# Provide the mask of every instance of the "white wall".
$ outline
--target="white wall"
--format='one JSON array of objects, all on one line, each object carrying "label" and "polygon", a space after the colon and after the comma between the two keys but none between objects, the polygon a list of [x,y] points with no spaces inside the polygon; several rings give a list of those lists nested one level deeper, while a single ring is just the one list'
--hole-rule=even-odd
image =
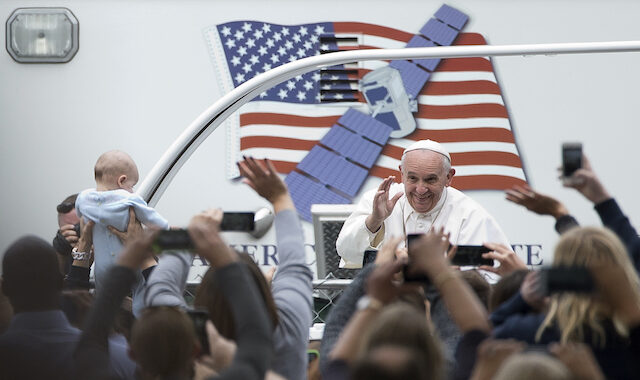
[{"label": "white wall", "polygon": [[[98,154],[111,149],[122,149],[133,155],[143,177],[179,133],[220,95],[202,31],[205,27],[233,20],[252,19],[288,24],[335,20],[371,22],[407,30],[418,29],[442,3],[438,1],[273,1],[25,1],[5,0],[0,3],[0,20],[6,20],[15,8],[31,6],[62,6],[70,8],[80,22],[80,50],[68,64],[30,65],[15,63],[5,51],[0,52],[0,176],[4,181],[0,198],[0,253],[21,234],[33,233],[50,240],[57,230],[55,205],[69,194],[93,186],[92,169]],[[562,188],[556,178],[562,141],[581,140],[596,170],[631,218],[638,220],[640,205],[635,200],[636,173],[640,171],[636,144],[639,103],[640,53],[544,57],[506,57],[493,60],[529,179],[538,190],[558,196],[584,224],[600,224],[589,203],[571,191]],[[483,34],[490,44],[640,40],[639,3],[634,1],[544,1],[452,0],[448,2],[471,16],[465,30]],[[241,184],[233,184],[224,179],[225,130],[215,130],[176,177],[156,208],[175,225],[185,225],[192,214],[211,206],[223,206],[228,210],[252,210],[266,203]],[[513,243],[541,244],[547,258],[556,239],[551,217],[539,218],[505,202],[500,191],[469,192],[496,216]],[[312,229],[306,225],[307,242],[313,243]],[[273,231],[259,243],[274,243]],[[228,237],[236,243],[247,239],[238,234]],[[375,181],[369,180],[364,187],[375,186]]]}]

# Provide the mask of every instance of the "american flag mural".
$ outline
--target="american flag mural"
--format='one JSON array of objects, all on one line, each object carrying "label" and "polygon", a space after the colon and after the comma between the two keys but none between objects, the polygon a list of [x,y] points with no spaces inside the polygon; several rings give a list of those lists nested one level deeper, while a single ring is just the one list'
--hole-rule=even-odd
[{"label": "american flag mural", "polygon": [[[452,163],[456,170],[453,186],[461,190],[488,189],[505,189],[517,184],[523,184],[526,179],[501,91],[489,57],[445,59],[441,61],[418,96],[417,127],[414,132],[403,138],[390,138],[369,174],[381,178],[396,174],[403,149],[416,140],[431,139],[440,142],[451,153]],[[386,61],[368,61],[303,74],[273,87],[242,107],[237,113],[226,121],[229,177],[238,176],[235,162],[243,155],[271,158],[280,173],[288,175],[350,107],[367,112],[366,104],[358,89],[357,80],[373,70],[388,65]],[[379,25],[355,22],[325,22],[296,25],[280,25],[259,21],[235,21],[210,27],[204,32],[223,93],[263,72],[286,63],[325,52],[356,49],[404,48],[416,31],[407,31]],[[452,45],[483,45],[487,42],[480,33],[461,32]]]}]

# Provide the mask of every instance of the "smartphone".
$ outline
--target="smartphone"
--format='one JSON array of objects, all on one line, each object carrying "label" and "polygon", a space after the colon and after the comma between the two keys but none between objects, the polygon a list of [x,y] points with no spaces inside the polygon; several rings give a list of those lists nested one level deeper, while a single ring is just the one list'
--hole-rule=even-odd
[{"label": "smartphone", "polygon": [[594,291],[595,286],[593,278],[589,270],[584,267],[549,267],[541,269],[540,273],[542,290],[543,294],[548,295],[555,293],[564,292],[589,293]]},{"label": "smartphone", "polygon": [[162,230],[159,232],[152,245],[152,249],[155,253],[159,253],[165,250],[190,250],[194,248],[193,242],[186,229],[180,229],[176,230]]},{"label": "smartphone", "polygon": [[374,249],[368,249],[364,251],[363,262],[363,267],[369,264],[374,263],[377,256],[378,251]]},{"label": "smartphone", "polygon": [[483,265],[492,266],[494,265],[494,259],[488,259],[481,257],[485,253],[490,252],[489,248],[479,245],[461,245],[457,247],[456,253],[452,260],[452,265],[463,266],[479,266]]},{"label": "smartphone", "polygon": [[582,167],[582,143],[564,143],[562,146],[562,169],[563,177],[570,177],[574,172]]},{"label": "smartphone", "polygon": [[209,344],[206,329],[206,322],[209,318],[207,311],[202,309],[195,309],[191,310],[187,310],[187,312],[192,321],[195,332],[201,346],[201,351],[200,355],[208,355],[210,352]]},{"label": "smartphone", "polygon": [[411,247],[414,240],[418,239],[424,235],[422,234],[407,234],[407,245],[409,260],[407,264],[403,266],[403,276],[405,282],[418,282],[424,284],[430,284],[430,280],[426,274],[421,273],[417,273],[412,269],[411,264],[411,257],[418,253],[413,252]]},{"label": "smartphone", "polygon": [[255,213],[249,212],[224,212],[220,228],[222,232],[223,231],[240,231],[249,232],[254,230]]}]

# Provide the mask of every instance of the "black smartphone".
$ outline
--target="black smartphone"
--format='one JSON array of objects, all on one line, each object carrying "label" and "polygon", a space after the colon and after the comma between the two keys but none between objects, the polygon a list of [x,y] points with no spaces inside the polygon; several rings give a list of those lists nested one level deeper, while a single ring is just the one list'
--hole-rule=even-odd
[{"label": "black smartphone", "polygon": [[222,232],[223,231],[242,231],[249,232],[254,230],[255,213],[249,212],[224,212],[220,228]]},{"label": "black smartphone", "polygon": [[494,259],[488,259],[481,257],[485,253],[490,252],[489,248],[479,245],[461,245],[457,247],[456,253],[452,260],[452,265],[463,266],[478,266],[482,265],[493,266],[494,264]]},{"label": "black smartphone", "polygon": [[582,143],[564,143],[562,146],[562,167],[563,177],[570,177],[574,172],[582,167]]},{"label": "black smartphone", "polygon": [[565,292],[588,293],[593,292],[595,287],[593,278],[589,270],[584,267],[577,267],[560,266],[558,267],[550,267],[541,269],[540,274],[541,278],[542,294],[549,295],[554,293]]},{"label": "black smartphone", "polygon": [[363,267],[369,264],[374,263],[377,256],[378,251],[374,249],[368,249],[364,251],[363,260]]},{"label": "black smartphone", "polygon": [[152,250],[157,253],[159,253],[165,250],[190,250],[194,248],[193,243],[186,229],[180,229],[176,230],[163,230],[158,233],[152,245]]},{"label": "black smartphone", "polygon": [[200,343],[201,347],[201,351],[200,355],[208,355],[210,352],[209,344],[206,329],[206,322],[209,318],[207,310],[197,309],[187,310],[187,312],[192,321],[196,335]]},{"label": "black smartphone", "polygon": [[407,234],[407,244],[408,254],[409,260],[407,264],[403,266],[403,276],[405,282],[418,282],[424,284],[430,284],[430,280],[426,274],[421,273],[417,273],[412,269],[411,264],[411,257],[418,253],[412,252],[412,242],[417,239],[423,236],[423,234]]}]

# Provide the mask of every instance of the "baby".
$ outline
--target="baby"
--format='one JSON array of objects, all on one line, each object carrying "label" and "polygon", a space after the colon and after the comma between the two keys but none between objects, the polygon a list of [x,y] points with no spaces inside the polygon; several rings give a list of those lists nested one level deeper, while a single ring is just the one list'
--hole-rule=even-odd
[{"label": "baby", "polygon": [[[129,208],[133,206],[137,220],[145,225],[165,229],[169,228],[168,222],[152,208],[138,195],[133,193],[133,188],[137,182],[139,177],[136,165],[129,155],[121,151],[114,150],[102,154],[98,159],[95,166],[95,172],[96,188],[82,191],[78,196],[76,202],[76,212],[78,216],[96,222],[93,231],[94,259],[94,273],[97,292],[100,290],[106,271],[113,265],[122,249],[122,244],[118,237],[111,233],[107,227],[112,226],[121,231],[125,230],[129,221]],[[135,315],[143,306],[143,295],[144,283],[142,275],[138,272],[138,280],[133,290],[133,307]]]}]

